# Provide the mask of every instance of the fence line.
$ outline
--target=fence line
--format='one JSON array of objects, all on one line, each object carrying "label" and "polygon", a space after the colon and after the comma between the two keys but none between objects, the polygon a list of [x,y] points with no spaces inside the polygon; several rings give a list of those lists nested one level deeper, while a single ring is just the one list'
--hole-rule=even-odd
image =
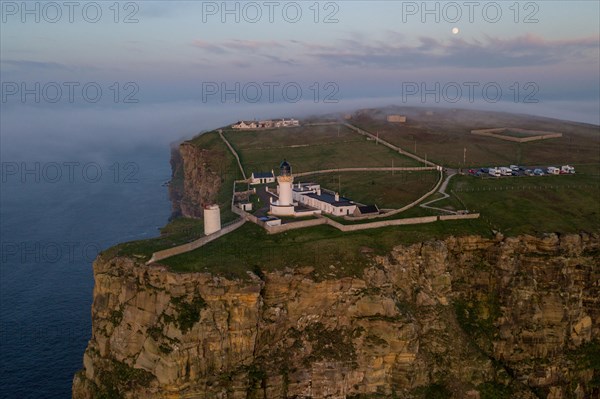
[{"label": "fence line", "polygon": [[372,171],[426,171],[437,170],[437,167],[428,167],[368,167],[346,168],[327,169],[314,171],[303,172],[294,174],[294,177],[300,177],[318,174],[334,173]]},{"label": "fence line", "polygon": [[236,159],[239,168],[241,172],[244,179],[245,180],[247,180],[247,177],[243,168],[239,157],[237,153],[226,138],[224,136],[221,129],[219,129],[218,133],[221,138],[225,143],[229,149]]},{"label": "fence line", "polygon": [[376,136],[369,132],[351,124],[347,123],[343,123],[343,125],[355,131],[360,134],[371,138],[393,150],[401,154],[411,158],[428,165],[435,167],[439,167],[439,165],[427,160],[422,158],[415,154],[413,154],[404,150],[399,147],[392,144]]}]

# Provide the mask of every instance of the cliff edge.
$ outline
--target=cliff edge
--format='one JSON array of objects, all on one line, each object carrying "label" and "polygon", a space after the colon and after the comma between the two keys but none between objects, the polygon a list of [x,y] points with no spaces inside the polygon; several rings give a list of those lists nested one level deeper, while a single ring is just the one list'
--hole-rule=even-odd
[{"label": "cliff edge", "polygon": [[600,297],[600,235],[555,235],[540,237],[524,236],[513,238],[454,237],[407,246],[397,246],[386,256],[374,256],[362,276],[338,278],[332,269],[330,278],[318,278],[311,264],[266,273],[256,268],[244,279],[234,280],[208,273],[175,273],[160,265],[146,266],[130,257],[98,258],[94,264],[95,287],[92,312],[93,332],[84,356],[84,369],[74,377],[73,398],[300,398],[397,398],[451,397],[456,398],[591,398],[600,395],[599,337]]}]

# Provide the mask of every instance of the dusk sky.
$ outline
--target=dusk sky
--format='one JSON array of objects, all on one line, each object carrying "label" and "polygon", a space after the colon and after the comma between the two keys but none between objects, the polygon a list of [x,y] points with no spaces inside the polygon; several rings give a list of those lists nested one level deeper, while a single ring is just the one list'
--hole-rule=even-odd
[{"label": "dusk sky", "polygon": [[[18,129],[20,137],[36,127],[22,118],[25,113],[39,113],[45,124],[53,124],[64,110],[83,126],[99,120],[123,128],[171,126],[170,139],[244,118],[255,118],[357,109],[364,106],[393,104],[469,107],[543,115],[598,124],[600,81],[599,1],[480,2],[412,2],[390,1],[292,2],[174,2],[148,1],[119,3],[118,16],[113,2],[81,2],[71,11],[61,3],[29,2],[32,13],[27,13],[20,2],[3,2],[2,6],[1,51],[3,134],[5,139]],[[94,81],[103,89],[102,100],[94,104],[82,98],[81,86]],[[222,85],[233,90],[237,81],[242,89],[250,83],[261,86],[264,92],[244,91],[237,102],[232,94],[221,98]],[[292,83],[303,91],[297,102],[282,99],[282,87]],[[22,84],[31,87],[40,82],[41,101],[36,103],[33,95],[21,97]],[[502,97],[496,101],[483,101],[483,86],[502,89]],[[53,88],[43,91],[48,82],[56,82],[64,90],[58,102],[52,103]],[[266,82],[276,83],[274,104],[270,104]],[[72,103],[63,82],[77,82]],[[421,88],[437,89],[438,95],[430,94],[422,98]],[[470,101],[468,86],[473,88],[474,99]],[[123,103],[127,96],[139,102]],[[464,92],[455,92],[457,84]]]}]

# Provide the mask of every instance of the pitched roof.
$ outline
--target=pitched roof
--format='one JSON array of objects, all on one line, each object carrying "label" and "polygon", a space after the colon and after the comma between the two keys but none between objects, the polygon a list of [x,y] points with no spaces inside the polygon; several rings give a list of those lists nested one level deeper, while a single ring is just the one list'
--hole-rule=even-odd
[{"label": "pitched roof", "polygon": [[270,178],[274,177],[272,172],[253,172],[252,175],[255,178]]},{"label": "pitched roof", "polygon": [[309,197],[338,207],[341,206],[351,206],[355,204],[348,199],[343,197],[339,197],[339,200],[336,201],[334,195],[323,193],[320,195],[313,193],[308,194],[303,194]]},{"label": "pitched roof", "polygon": [[361,214],[378,213],[379,213],[379,210],[377,206],[375,205],[367,205],[365,206],[359,206],[358,208]]}]

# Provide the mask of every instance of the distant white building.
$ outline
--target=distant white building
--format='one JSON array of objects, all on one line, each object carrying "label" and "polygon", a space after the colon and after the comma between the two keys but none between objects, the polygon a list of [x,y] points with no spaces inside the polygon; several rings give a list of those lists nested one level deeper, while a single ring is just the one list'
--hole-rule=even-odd
[{"label": "distant white building", "polygon": [[274,122],[271,120],[264,120],[258,122],[258,128],[261,129],[266,129],[271,128],[274,126]]},{"label": "distant white building", "polygon": [[254,129],[258,128],[258,125],[256,121],[239,121],[238,123],[231,126],[234,129],[238,129],[242,130],[247,129]]},{"label": "distant white building", "polygon": [[264,184],[266,184],[275,182],[275,178],[273,170],[270,172],[253,172],[251,176],[251,185]]},{"label": "distant white building", "polygon": [[278,120],[273,120],[251,121],[240,121],[236,124],[231,125],[232,129],[242,130],[251,129],[265,129],[274,128],[289,127],[300,126],[300,121],[292,118],[288,119],[284,119]]},{"label": "distant white building", "polygon": [[275,121],[274,122],[274,127],[290,127],[299,126],[299,121],[295,119],[291,118],[292,119],[283,119]]}]

